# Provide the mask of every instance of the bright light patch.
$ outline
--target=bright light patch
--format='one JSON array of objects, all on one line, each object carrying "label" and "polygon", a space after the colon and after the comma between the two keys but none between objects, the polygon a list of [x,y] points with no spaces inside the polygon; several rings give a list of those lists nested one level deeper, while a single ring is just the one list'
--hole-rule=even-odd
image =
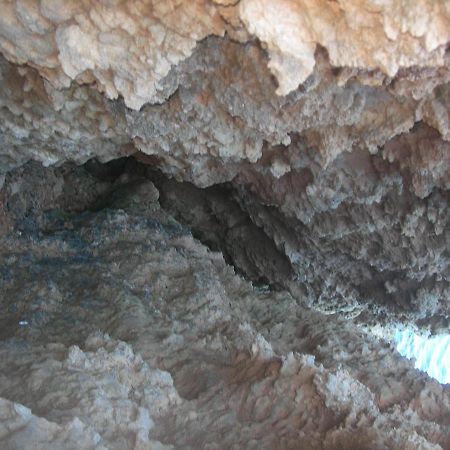
[{"label": "bright light patch", "polygon": [[400,354],[408,358],[415,358],[415,367],[427,373],[432,377],[436,379],[441,383],[450,383],[450,335],[437,336],[429,338],[414,334],[411,330],[397,331],[395,337],[396,347]]}]

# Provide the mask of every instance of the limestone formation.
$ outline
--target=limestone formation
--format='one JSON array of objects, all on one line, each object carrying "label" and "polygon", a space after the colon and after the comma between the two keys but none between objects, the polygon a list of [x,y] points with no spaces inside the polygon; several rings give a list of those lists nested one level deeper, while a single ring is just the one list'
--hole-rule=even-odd
[{"label": "limestone formation", "polygon": [[110,99],[122,94],[128,107],[139,109],[144,103],[161,100],[161,82],[173,66],[190,55],[199,41],[210,35],[222,35],[226,32],[244,41],[254,35],[267,47],[270,57],[269,67],[279,82],[278,93],[284,95],[295,89],[312,74],[315,64],[314,53],[319,45],[328,51],[333,66],[370,70],[379,70],[393,78],[401,68],[444,66],[446,45],[450,38],[450,7],[448,1],[422,0],[412,5],[408,2],[361,0],[330,1],[324,0],[243,0],[239,1],[217,0],[172,0],[165,2],[149,0],[115,1],[3,0],[2,7],[0,50],[11,61],[36,67],[41,74],[59,88],[68,87],[72,80],[83,83],[95,82]]},{"label": "limestone formation", "polygon": [[296,448],[387,448],[449,448],[449,390],[431,382],[377,339],[391,337],[399,325],[418,332],[449,333],[450,317],[450,0],[0,0],[0,305],[5,312],[0,318],[0,442],[7,448],[26,448],[34,440],[40,448],[109,448]]},{"label": "limestone formation", "polygon": [[[288,293],[255,288],[238,277],[218,252],[212,252],[192,237],[191,232],[159,208],[157,189],[145,178],[133,172],[106,182],[101,180],[100,209],[81,212],[29,209],[27,214],[16,215],[17,228],[0,239],[3,263],[0,274],[3,290],[2,340],[0,344],[0,447],[7,449],[32,448],[47,449],[88,449],[242,448],[375,449],[447,449],[450,444],[450,390],[413,369],[412,362],[402,359],[391,347],[336,316],[326,318],[299,305]],[[78,179],[80,192],[99,181],[82,169],[72,167],[52,172],[65,189],[54,188],[53,196],[61,202],[71,191],[71,180]],[[48,186],[35,188],[35,198],[50,199]],[[21,172],[8,176],[7,187],[20,181]],[[33,182],[30,177],[22,180],[23,193]]]}]

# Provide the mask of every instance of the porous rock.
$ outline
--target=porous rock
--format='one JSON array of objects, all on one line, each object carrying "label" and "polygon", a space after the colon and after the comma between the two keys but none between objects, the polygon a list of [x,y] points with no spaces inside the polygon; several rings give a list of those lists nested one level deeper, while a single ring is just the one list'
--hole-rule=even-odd
[{"label": "porous rock", "polygon": [[[104,209],[62,215],[53,209],[42,215],[39,228],[8,233],[0,240],[4,264],[1,271],[4,310],[0,348],[0,442],[3,448],[73,448],[73,441],[79,449],[248,448],[297,448],[300,444],[312,449],[408,448],[445,449],[450,445],[450,387],[441,385],[416,370],[390,346],[338,317],[327,317],[301,307],[289,293],[253,287],[235,274],[220,253],[211,252],[158,206],[152,184],[146,179],[123,184],[123,176],[106,196]],[[115,202],[122,195],[142,200],[124,208]],[[146,201],[154,204],[153,209],[139,207]]]},{"label": "porous rock", "polygon": [[434,333],[449,332],[450,238],[449,82],[450,1],[435,0],[405,1],[385,0],[131,0],[2,0],[0,19],[0,272],[2,296],[0,379],[0,438],[7,448],[24,448],[32,442],[39,448],[112,448],[295,448],[300,441],[310,448],[450,448],[448,389],[428,380],[371,333],[389,337],[398,325]]}]

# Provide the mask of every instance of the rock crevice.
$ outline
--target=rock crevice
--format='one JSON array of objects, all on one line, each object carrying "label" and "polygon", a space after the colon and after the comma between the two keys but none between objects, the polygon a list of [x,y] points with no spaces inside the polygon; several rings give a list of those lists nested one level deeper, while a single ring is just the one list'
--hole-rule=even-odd
[{"label": "rock crevice", "polygon": [[0,0],[0,307],[0,447],[72,448],[76,441],[81,448],[313,448],[449,449],[449,390],[416,371],[382,339],[394,337],[399,326],[418,333],[446,334],[450,325],[450,0],[353,0]]}]

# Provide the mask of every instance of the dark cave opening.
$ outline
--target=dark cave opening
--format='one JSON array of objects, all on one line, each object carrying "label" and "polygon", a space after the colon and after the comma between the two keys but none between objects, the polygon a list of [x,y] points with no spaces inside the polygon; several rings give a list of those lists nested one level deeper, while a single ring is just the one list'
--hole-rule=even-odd
[{"label": "dark cave opening", "polygon": [[[277,246],[263,228],[257,225],[239,201],[239,192],[229,183],[203,188],[199,188],[188,182],[179,182],[166,176],[153,166],[138,161],[131,156],[103,163],[93,159],[81,166],[66,164],[60,167],[43,168],[40,164],[32,162],[7,174],[0,195],[0,212],[3,216],[0,226],[3,234],[10,232],[22,233],[31,239],[39,240],[51,222],[51,233],[57,229],[64,230],[72,217],[85,211],[99,211],[112,206],[128,187],[146,180],[152,182],[158,191],[158,201],[162,208],[191,233],[197,239],[213,251],[221,253],[227,264],[233,267],[235,272],[259,289],[277,291],[287,289],[301,302],[302,298],[293,287],[304,286],[295,276],[295,270],[289,259]],[[409,307],[409,293],[405,289],[396,294],[394,290],[403,285],[397,280],[401,274],[387,271],[371,277],[363,286],[365,294],[380,304],[388,300],[382,290],[387,278],[394,296],[403,295],[403,310],[407,311]],[[376,317],[380,315],[375,302],[368,304],[368,311]],[[435,322],[439,330],[447,327],[444,317],[437,316]],[[413,339],[390,331],[397,337],[396,341],[405,348],[405,339]],[[404,285],[420,288],[420,284],[405,280]],[[412,356],[411,349],[403,352],[407,356]],[[363,313],[364,320],[369,320]]]}]

